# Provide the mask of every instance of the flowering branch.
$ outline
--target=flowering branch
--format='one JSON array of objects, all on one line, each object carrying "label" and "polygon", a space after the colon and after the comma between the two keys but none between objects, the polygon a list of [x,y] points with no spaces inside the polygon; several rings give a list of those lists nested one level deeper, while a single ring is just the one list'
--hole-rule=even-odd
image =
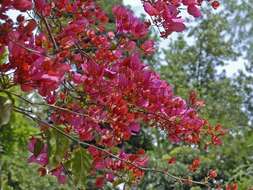
[{"label": "flowering branch", "polygon": [[95,148],[95,149],[105,153],[106,154],[111,157],[121,161],[127,164],[145,172],[151,172],[160,173],[165,175],[181,183],[188,183],[206,186],[206,187],[210,187],[209,186],[208,182],[202,182],[184,178],[179,177],[171,174],[161,169],[157,169],[139,166],[136,164],[128,160],[121,158],[118,156],[103,148],[97,146],[93,144],[88,143],[80,140],[66,133],[57,127],[46,122],[42,120],[38,117],[32,116],[28,113],[23,110],[22,110],[15,108],[14,111],[18,113],[22,114],[35,121],[48,127],[53,129],[67,138],[72,141],[79,144],[80,145],[82,145]]}]

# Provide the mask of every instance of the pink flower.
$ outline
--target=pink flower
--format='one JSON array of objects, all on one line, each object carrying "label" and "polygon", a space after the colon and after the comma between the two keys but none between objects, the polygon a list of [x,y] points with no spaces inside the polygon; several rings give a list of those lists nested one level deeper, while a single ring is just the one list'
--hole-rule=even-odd
[{"label": "pink flower", "polygon": [[155,16],[155,15],[159,14],[158,10],[149,3],[147,2],[146,2],[142,5],[144,6],[144,10],[151,16]]},{"label": "pink flower", "polygon": [[184,5],[188,5],[197,4],[197,0],[184,0],[182,2]]},{"label": "pink flower", "polygon": [[57,177],[58,183],[61,184],[65,184],[67,180],[67,176],[65,175],[64,168],[61,166],[56,168],[52,171],[52,175],[56,177]]},{"label": "pink flower", "polygon": [[131,132],[138,133],[140,130],[140,125],[137,123],[134,122],[130,124],[129,128]]},{"label": "pink flower", "polygon": [[144,52],[145,53],[149,55],[154,53],[155,51],[154,45],[154,41],[152,40],[148,40],[144,42],[141,46],[141,47]]},{"label": "pink flower", "polygon": [[13,7],[16,9],[24,12],[28,10],[31,10],[33,5],[31,0],[15,0],[13,4]]},{"label": "pink flower", "polygon": [[46,144],[42,144],[44,143],[40,141],[42,140],[37,139],[33,137],[30,140],[29,144],[28,142],[28,149],[32,154],[28,159],[28,163],[36,163],[41,165],[44,166],[48,164],[48,156],[47,151],[48,153],[48,148]]},{"label": "pink flower", "polygon": [[96,182],[95,183],[97,188],[102,188],[105,182],[105,177],[103,176],[96,178]]},{"label": "pink flower", "polygon": [[199,17],[203,15],[201,14],[200,10],[195,6],[197,5],[191,4],[193,5],[189,5],[187,9],[189,14],[190,14],[195,17]]},{"label": "pink flower", "polygon": [[122,6],[116,6],[113,8],[113,12],[116,18],[116,21],[117,31],[121,33],[129,33],[133,35],[134,37],[138,38],[143,37],[148,33],[148,29],[147,25],[138,18],[133,15],[133,12],[126,8]]}]

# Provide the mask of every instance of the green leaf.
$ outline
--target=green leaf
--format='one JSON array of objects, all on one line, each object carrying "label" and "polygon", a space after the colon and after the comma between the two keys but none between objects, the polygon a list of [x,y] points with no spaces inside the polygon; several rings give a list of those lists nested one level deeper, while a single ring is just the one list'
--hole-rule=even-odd
[{"label": "green leaf", "polygon": [[79,184],[84,185],[86,184],[86,180],[88,175],[91,168],[91,161],[92,159],[90,155],[87,151],[87,150],[79,148],[78,150],[74,152],[74,156],[72,160],[72,170],[74,182],[77,186]]},{"label": "green leaf", "polygon": [[11,100],[3,96],[0,96],[0,127],[8,124],[9,123],[12,111],[12,104]]},{"label": "green leaf", "polygon": [[113,187],[117,187],[119,185],[123,183],[125,183],[124,179],[118,178],[120,179],[115,180],[113,183]]},{"label": "green leaf", "polygon": [[[64,161],[64,157],[69,149],[70,145],[70,140],[58,132],[54,130],[48,130],[45,134],[46,136],[48,148],[49,160],[50,165],[53,167],[57,165],[61,162]],[[60,125],[59,127],[61,127]]]},{"label": "green leaf", "polygon": [[44,146],[44,144],[41,140],[37,139],[35,145],[34,150],[34,154],[36,158],[41,152]]},{"label": "green leaf", "polygon": [[168,160],[172,158],[173,157],[167,154],[166,154],[162,156],[162,160]]},{"label": "green leaf", "polygon": [[55,155],[55,159],[57,162],[61,162],[65,154],[69,147],[70,143],[69,139],[68,139],[64,136],[58,132],[55,131],[55,135],[53,136],[55,136],[56,146]]},{"label": "green leaf", "polygon": [[5,63],[8,55],[8,53],[6,49],[6,47],[2,54],[0,54],[0,64],[1,64]]}]

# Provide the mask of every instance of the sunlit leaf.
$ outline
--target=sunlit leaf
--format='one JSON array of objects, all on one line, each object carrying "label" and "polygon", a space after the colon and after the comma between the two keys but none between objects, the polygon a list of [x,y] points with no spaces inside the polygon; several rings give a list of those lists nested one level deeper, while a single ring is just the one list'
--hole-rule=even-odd
[{"label": "sunlit leaf", "polygon": [[10,100],[7,98],[3,96],[0,96],[0,127],[9,123],[11,115],[12,109],[12,104],[11,100]]},{"label": "sunlit leaf", "polygon": [[41,140],[37,139],[34,147],[34,154],[36,158],[41,152],[44,146],[44,144]]}]

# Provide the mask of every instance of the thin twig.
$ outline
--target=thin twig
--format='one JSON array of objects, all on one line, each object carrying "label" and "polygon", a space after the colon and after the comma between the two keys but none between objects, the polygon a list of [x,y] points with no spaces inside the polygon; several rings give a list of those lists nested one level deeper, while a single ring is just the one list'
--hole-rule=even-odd
[{"label": "thin twig", "polygon": [[47,31],[51,41],[53,43],[54,49],[58,51],[59,49],[55,39],[52,33],[51,29],[47,20],[45,16],[44,18],[44,16],[39,14],[39,13],[36,12],[36,13],[42,20],[45,24],[46,28]]},{"label": "thin twig", "polygon": [[32,53],[42,56],[50,58],[52,58],[44,53],[42,53],[38,51],[25,46],[22,44],[16,41],[11,40],[11,42],[12,42],[19,46]]},{"label": "thin twig", "polygon": [[[92,120],[96,122],[99,122],[87,114],[79,112],[73,111],[67,108],[65,108],[55,105],[53,105],[45,103],[32,102],[23,97],[22,96],[12,92],[8,92],[11,94],[19,98],[27,103],[31,105],[38,105],[51,107],[51,108],[59,110],[70,113],[81,116],[87,117]],[[2,91],[4,91],[3,89]]]}]

